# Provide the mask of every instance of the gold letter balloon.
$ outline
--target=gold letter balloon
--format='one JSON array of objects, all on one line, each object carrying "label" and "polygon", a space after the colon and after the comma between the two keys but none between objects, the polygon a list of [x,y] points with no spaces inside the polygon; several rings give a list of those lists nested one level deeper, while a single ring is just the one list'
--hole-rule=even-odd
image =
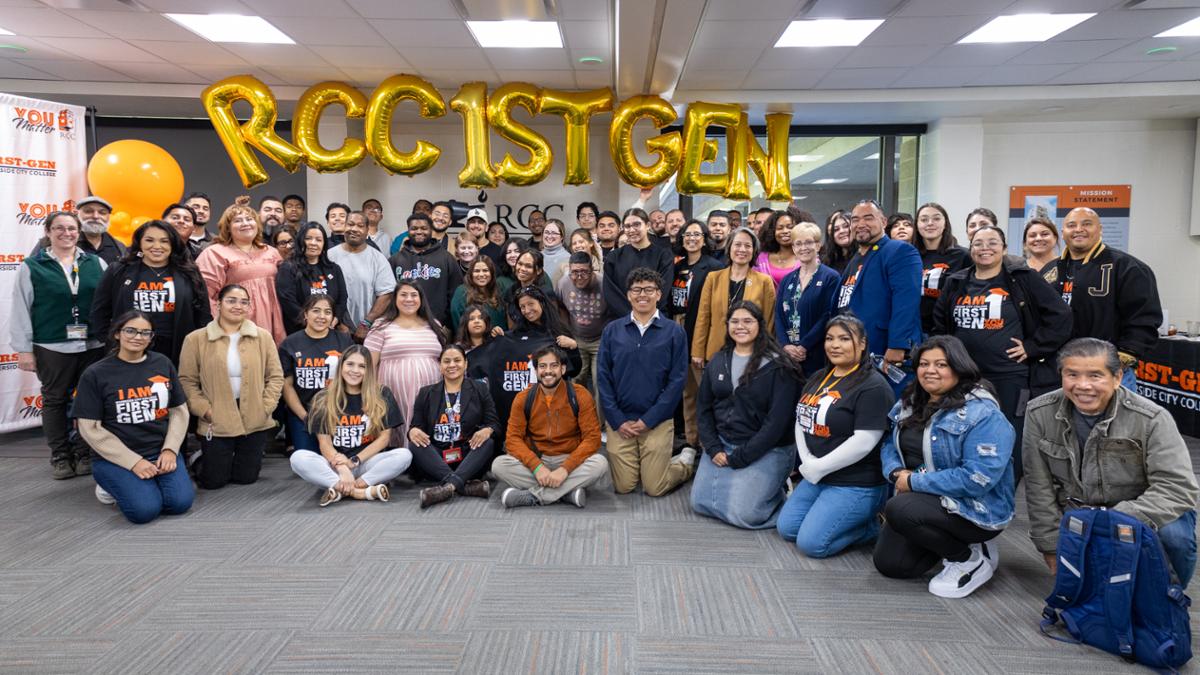
[{"label": "gold letter balloon", "polygon": [[[593,115],[613,111],[608,134],[610,158],[621,180],[638,188],[656,187],[676,175],[676,189],[682,194],[715,194],[738,200],[750,198],[750,174],[757,176],[766,200],[791,201],[787,152],[792,113],[773,113],[766,116],[766,150],[756,137],[740,104],[692,102],[684,113],[683,129],[651,136],[634,133],[637,123],[646,118],[659,130],[678,122],[676,108],[661,96],[636,95],[617,105],[611,89],[568,92],[517,82],[502,85],[489,95],[485,82],[463,83],[448,106],[462,117],[465,161],[457,176],[461,187],[494,188],[501,182],[516,186],[533,185],[547,178],[554,162],[553,147],[539,131],[513,117],[513,109],[522,108],[532,119],[540,115],[561,117],[565,130],[565,185],[591,184],[589,128]],[[299,99],[292,122],[292,145],[274,133],[278,105],[269,87],[250,75],[237,75],[213,84],[202,92],[202,102],[244,185],[249,188],[270,179],[253,147],[291,172],[304,163],[320,172],[342,172],[359,165],[368,154],[389,173],[412,176],[430,170],[438,160],[442,150],[429,141],[417,139],[411,151],[401,153],[392,142],[392,123],[397,105],[408,99],[416,103],[422,119],[444,117],[447,105],[437,87],[414,75],[394,75],[381,82],[369,97],[344,82],[324,82],[311,86]],[[364,118],[364,139],[346,137],[339,148],[329,149],[319,143],[319,124],[326,107],[335,103],[344,107],[346,119]],[[718,143],[707,135],[711,126],[725,127],[727,142],[724,173],[701,173],[701,166],[717,159]],[[492,132],[530,155],[523,163],[507,151],[496,164],[491,159]],[[239,124],[232,105],[241,99],[251,103],[251,119]],[[639,150],[658,157],[649,165],[640,163]]]}]

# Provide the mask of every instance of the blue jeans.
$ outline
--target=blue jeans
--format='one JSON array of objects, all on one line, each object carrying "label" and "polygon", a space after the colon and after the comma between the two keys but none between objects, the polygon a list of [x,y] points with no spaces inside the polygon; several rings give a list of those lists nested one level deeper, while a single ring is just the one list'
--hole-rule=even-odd
[{"label": "blue jeans", "polygon": [[1187,512],[1174,521],[1160,528],[1158,534],[1166,555],[1180,582],[1183,587],[1187,586],[1194,572],[1197,560],[1196,519],[1196,511],[1192,510]]},{"label": "blue jeans", "polygon": [[[707,454],[703,454],[691,488],[691,501],[694,512],[720,519],[734,526],[746,529],[763,529],[773,527],[786,495],[784,487],[788,476],[792,469],[795,446],[782,446],[769,450],[756,461],[740,469],[716,466]],[[733,449],[732,445],[725,443],[727,451]]]},{"label": "blue jeans", "polygon": [[289,410],[287,413],[286,422],[292,445],[295,450],[300,450],[302,449],[320,453],[318,442],[316,437],[307,430],[306,423]]},{"label": "blue jeans", "polygon": [[850,546],[875,540],[880,528],[876,516],[887,499],[887,484],[873,487],[832,486],[815,484],[803,479],[796,487],[779,515],[777,529],[784,539],[795,542],[800,551],[810,558],[823,558],[836,554]]},{"label": "blue jeans", "polygon": [[[143,524],[151,521],[161,514],[179,515],[187,512],[192,505],[194,497],[194,487],[185,467],[183,458],[179,457],[174,471],[148,479],[140,479],[133,472],[95,455],[92,462],[93,476],[97,484],[112,496],[123,515],[133,524]],[[158,460],[156,455],[146,459],[152,463]]]},{"label": "blue jeans", "polygon": [[1125,367],[1122,371],[1120,386],[1121,386],[1134,393],[1138,393],[1136,370],[1134,367]]}]

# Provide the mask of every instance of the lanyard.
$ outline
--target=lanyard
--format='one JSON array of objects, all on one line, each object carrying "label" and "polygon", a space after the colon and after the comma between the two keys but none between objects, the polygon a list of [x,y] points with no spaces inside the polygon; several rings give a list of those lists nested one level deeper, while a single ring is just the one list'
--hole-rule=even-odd
[{"label": "lanyard", "polygon": [[829,392],[832,389],[846,377],[855,372],[860,367],[857,364],[856,366],[833,382],[826,388],[826,384],[834,372],[832,367],[817,390],[818,395]]},{"label": "lanyard", "polygon": [[59,265],[68,283],[72,296],[77,296],[79,288],[79,265],[78,267],[79,252],[77,248],[73,254],[73,258],[69,268],[65,265],[55,256],[55,260]]}]

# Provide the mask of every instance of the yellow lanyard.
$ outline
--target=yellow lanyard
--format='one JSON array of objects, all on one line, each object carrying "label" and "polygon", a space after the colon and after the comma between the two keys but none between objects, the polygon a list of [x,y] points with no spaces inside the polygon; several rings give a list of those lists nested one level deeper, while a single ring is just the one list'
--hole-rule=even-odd
[{"label": "yellow lanyard", "polygon": [[831,368],[827,374],[819,387],[817,392],[818,396],[827,393],[845,378],[854,372],[860,367],[857,364],[856,366],[833,382],[826,388],[826,384],[835,371]]}]

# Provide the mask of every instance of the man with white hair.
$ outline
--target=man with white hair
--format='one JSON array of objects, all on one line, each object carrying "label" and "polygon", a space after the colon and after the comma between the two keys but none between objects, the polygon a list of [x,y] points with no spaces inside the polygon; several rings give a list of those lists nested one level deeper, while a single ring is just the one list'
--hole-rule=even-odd
[{"label": "man with white hair", "polygon": [[78,245],[82,250],[96,255],[110,265],[123,256],[126,250],[126,246],[108,234],[109,220],[112,209],[110,204],[100,197],[89,196],[76,204],[76,212],[81,222],[81,237]]}]

